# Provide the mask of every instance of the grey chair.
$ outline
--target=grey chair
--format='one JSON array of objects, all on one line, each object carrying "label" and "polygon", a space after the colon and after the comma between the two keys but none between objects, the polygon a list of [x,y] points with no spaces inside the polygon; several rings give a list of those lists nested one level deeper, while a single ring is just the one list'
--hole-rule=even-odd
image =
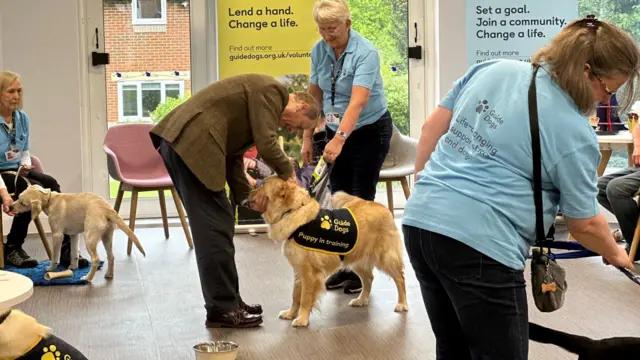
[{"label": "grey chair", "polygon": [[414,173],[414,168],[418,141],[408,136],[402,134],[394,125],[389,152],[382,166],[380,174],[379,182],[386,182],[388,206],[392,213],[394,209],[393,200],[393,192],[392,185],[394,181],[400,182],[406,199],[409,198],[410,192],[407,177]]}]

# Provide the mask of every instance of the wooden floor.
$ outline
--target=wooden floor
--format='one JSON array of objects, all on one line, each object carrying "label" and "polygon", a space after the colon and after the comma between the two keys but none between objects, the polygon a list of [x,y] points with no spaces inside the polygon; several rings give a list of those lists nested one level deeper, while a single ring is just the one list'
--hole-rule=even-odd
[{"label": "wooden floor", "polygon": [[[235,341],[241,346],[240,360],[259,359],[305,359],[309,360],[362,359],[435,359],[434,340],[413,271],[408,265],[407,280],[410,311],[405,315],[393,313],[397,292],[390,279],[380,273],[374,281],[371,303],[368,308],[349,308],[348,303],[354,295],[332,292],[325,294],[318,310],[312,314],[311,325],[309,329],[293,329],[289,322],[277,319],[278,312],[289,307],[292,272],[281,253],[279,245],[261,236],[240,235],[236,237],[236,257],[239,270],[241,291],[247,302],[258,302],[263,305],[265,322],[261,328],[246,330],[209,330],[204,327],[205,317],[194,253],[188,249],[182,229],[178,226],[171,228],[171,238],[165,241],[162,228],[135,229],[149,256],[144,258],[134,250],[132,257],[126,257],[126,238],[121,231],[116,232],[116,256],[115,279],[107,283],[103,278],[104,270],[98,272],[93,286],[37,287],[33,297],[18,307],[53,329],[54,333],[77,347],[93,360],[124,359],[194,359],[192,346],[201,341],[212,339],[227,339]],[[640,335],[640,288],[614,269],[603,265],[599,258],[563,261],[568,273],[569,290],[564,308],[553,314],[538,313],[530,298],[530,314],[532,320],[551,327],[597,338],[613,336]],[[529,359],[554,360],[577,358],[560,349],[531,343]],[[30,238],[27,243],[28,251],[42,259],[45,254],[37,238]]]}]

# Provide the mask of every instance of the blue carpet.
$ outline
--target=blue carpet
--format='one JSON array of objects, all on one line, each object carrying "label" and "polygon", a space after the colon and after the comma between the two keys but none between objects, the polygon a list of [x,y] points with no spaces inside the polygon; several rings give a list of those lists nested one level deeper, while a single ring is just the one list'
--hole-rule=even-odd
[{"label": "blue carpet", "polygon": [[[89,273],[91,262],[87,267],[74,270],[72,277],[61,278],[50,280],[45,280],[45,274],[50,263],[50,261],[44,261],[39,263],[37,267],[33,268],[17,268],[8,264],[3,270],[18,273],[31,279],[35,286],[67,285],[83,285],[89,283],[85,280],[80,279]],[[58,265],[56,271],[64,271],[68,268]],[[101,269],[105,261],[100,261],[97,269]]]}]

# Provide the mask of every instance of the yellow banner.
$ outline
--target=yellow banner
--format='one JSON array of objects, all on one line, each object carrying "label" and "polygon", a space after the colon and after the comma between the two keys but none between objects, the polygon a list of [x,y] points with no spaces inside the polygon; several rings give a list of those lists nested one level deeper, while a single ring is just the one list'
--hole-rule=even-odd
[{"label": "yellow banner", "polygon": [[218,66],[220,79],[244,73],[261,73],[276,77],[301,74],[308,75],[310,70],[310,56],[311,48],[320,37],[317,31],[312,15],[314,0],[217,0],[218,24]]}]

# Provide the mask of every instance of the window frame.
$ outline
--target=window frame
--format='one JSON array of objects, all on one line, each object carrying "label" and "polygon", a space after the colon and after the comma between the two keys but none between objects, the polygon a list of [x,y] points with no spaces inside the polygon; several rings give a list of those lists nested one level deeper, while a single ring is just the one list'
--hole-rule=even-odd
[{"label": "window frame", "polygon": [[140,0],[131,0],[131,4],[132,22],[133,25],[166,25],[167,21],[167,0],[160,0],[161,12],[161,18],[157,19],[154,18],[150,19],[138,19],[138,5]]},{"label": "window frame", "polygon": [[[117,90],[118,98],[118,123],[135,122],[152,122],[151,117],[142,117],[142,84],[149,83],[160,83],[161,98],[160,101],[161,104],[166,102],[166,85],[178,85],[180,97],[184,97],[184,87],[185,83],[184,80],[131,80],[129,81],[122,81],[118,82]],[[124,116],[124,105],[123,86],[134,85],[136,86],[137,101],[137,116]]]}]

